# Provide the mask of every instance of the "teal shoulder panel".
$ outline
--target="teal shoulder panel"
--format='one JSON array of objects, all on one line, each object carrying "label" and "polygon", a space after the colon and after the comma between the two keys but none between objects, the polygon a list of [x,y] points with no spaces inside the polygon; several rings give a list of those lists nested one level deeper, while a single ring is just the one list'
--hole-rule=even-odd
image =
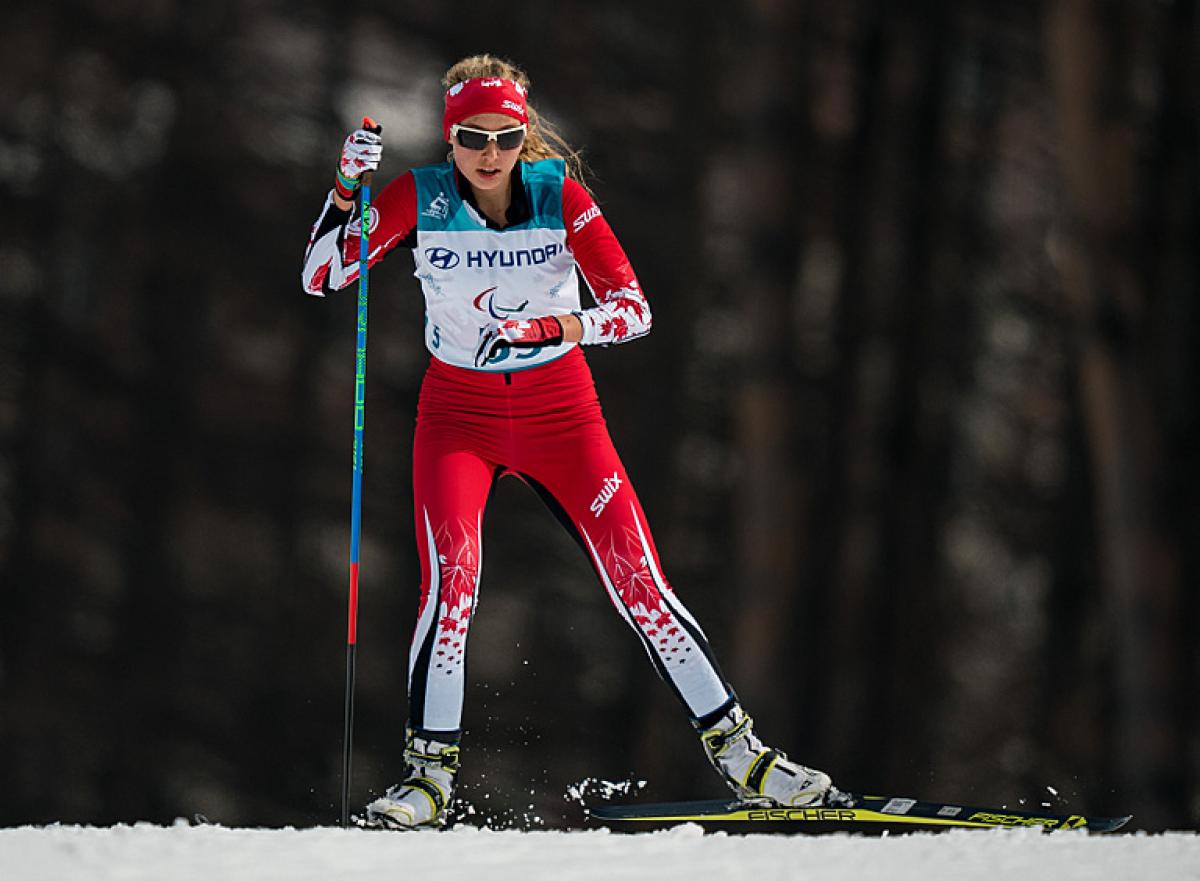
[{"label": "teal shoulder panel", "polygon": [[565,163],[560,159],[548,159],[524,164],[523,171],[526,189],[530,200],[531,214],[528,226],[539,228],[561,229],[564,225],[562,213],[562,192],[565,175]]},{"label": "teal shoulder panel", "polygon": [[470,216],[458,192],[453,165],[449,162],[411,169],[416,185],[417,215],[417,227],[419,231],[443,231],[476,230],[480,227]]},{"label": "teal shoulder panel", "polygon": [[[471,216],[458,191],[455,170],[450,162],[414,168],[412,172],[415,182],[419,231],[447,231],[480,230],[480,225]],[[529,163],[522,163],[521,172],[530,203],[531,215],[529,220],[509,229],[562,229],[564,225],[562,214],[562,191],[566,164],[560,159],[548,159]]]}]

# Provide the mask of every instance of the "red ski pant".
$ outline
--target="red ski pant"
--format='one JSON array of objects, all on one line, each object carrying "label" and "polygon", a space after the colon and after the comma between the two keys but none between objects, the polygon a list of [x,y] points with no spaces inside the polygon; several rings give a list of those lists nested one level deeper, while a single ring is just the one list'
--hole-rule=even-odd
[{"label": "red ski pant", "polygon": [[489,373],[453,367],[432,358],[421,388],[413,455],[415,518],[422,577],[419,612],[410,653],[409,675],[410,727],[446,740],[458,737],[463,703],[465,648],[480,581],[482,516],[493,481],[499,474],[514,473],[535,489],[584,547],[615,607],[638,634],[657,671],[674,690],[694,721],[709,716],[730,702],[733,693],[718,668],[702,630],[671,590],[662,570],[642,508],[608,434],[588,365],[577,347],[552,363],[509,373]]}]

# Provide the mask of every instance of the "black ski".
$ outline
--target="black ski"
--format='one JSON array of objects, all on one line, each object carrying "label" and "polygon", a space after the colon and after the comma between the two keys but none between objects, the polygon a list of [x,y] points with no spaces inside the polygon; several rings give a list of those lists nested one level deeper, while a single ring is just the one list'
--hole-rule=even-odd
[{"label": "black ski", "polygon": [[980,807],[895,797],[858,795],[839,793],[839,804],[795,808],[779,807],[734,800],[691,801],[666,803],[607,805],[587,809],[588,814],[598,820],[636,822],[806,822],[829,823],[876,823],[985,828],[990,827],[1012,827],[1054,829],[1085,829],[1095,832],[1110,832],[1121,828],[1130,820],[1130,816],[1109,817]]}]

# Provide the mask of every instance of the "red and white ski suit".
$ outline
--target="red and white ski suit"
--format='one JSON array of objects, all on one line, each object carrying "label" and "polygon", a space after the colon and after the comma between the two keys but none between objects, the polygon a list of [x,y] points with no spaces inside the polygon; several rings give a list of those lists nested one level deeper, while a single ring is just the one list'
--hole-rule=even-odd
[{"label": "red and white ski suit", "polygon": [[[508,227],[498,229],[472,205],[469,186],[437,169],[437,177],[408,173],[393,181],[375,200],[371,234],[373,263],[401,243],[413,248],[427,304],[426,339],[432,354],[420,392],[413,455],[415,521],[421,568],[420,606],[410,653],[409,675],[410,727],[443,741],[458,739],[463,704],[465,647],[478,593],[482,552],[481,523],[492,483],[502,474],[516,475],[535,490],[586,551],[614,606],[639,636],[657,671],[676,693],[694,722],[704,724],[734,700],[702,631],[666,581],[641,505],[609,436],[587,362],[577,344],[551,347],[474,369],[470,344],[489,323],[501,317],[573,313],[585,324],[584,343],[617,343],[645,334],[650,328],[650,310],[621,246],[587,191],[560,173],[539,176],[548,163],[518,163]],[[351,284],[358,275],[358,225],[329,201],[313,229],[303,271],[305,291],[316,295]],[[586,310],[579,307],[576,265],[598,304]],[[557,262],[565,253],[571,283],[564,287]],[[456,270],[470,270],[461,285]],[[534,255],[523,262],[512,253]]]}]

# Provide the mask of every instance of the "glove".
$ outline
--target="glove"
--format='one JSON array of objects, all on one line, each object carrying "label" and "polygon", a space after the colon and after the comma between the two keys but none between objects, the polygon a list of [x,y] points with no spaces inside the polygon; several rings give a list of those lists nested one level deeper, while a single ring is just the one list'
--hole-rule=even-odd
[{"label": "glove", "polygon": [[338,195],[346,201],[353,201],[361,183],[361,176],[367,172],[373,172],[379,168],[382,151],[381,127],[368,117],[363,118],[363,127],[352,132],[347,138],[343,146],[338,166],[335,187]]},{"label": "glove", "polygon": [[482,331],[479,345],[476,352],[474,361],[477,368],[482,368],[502,350],[509,347],[520,348],[532,348],[560,344],[563,340],[563,326],[554,315],[529,320],[521,320],[511,319],[489,325]]}]

